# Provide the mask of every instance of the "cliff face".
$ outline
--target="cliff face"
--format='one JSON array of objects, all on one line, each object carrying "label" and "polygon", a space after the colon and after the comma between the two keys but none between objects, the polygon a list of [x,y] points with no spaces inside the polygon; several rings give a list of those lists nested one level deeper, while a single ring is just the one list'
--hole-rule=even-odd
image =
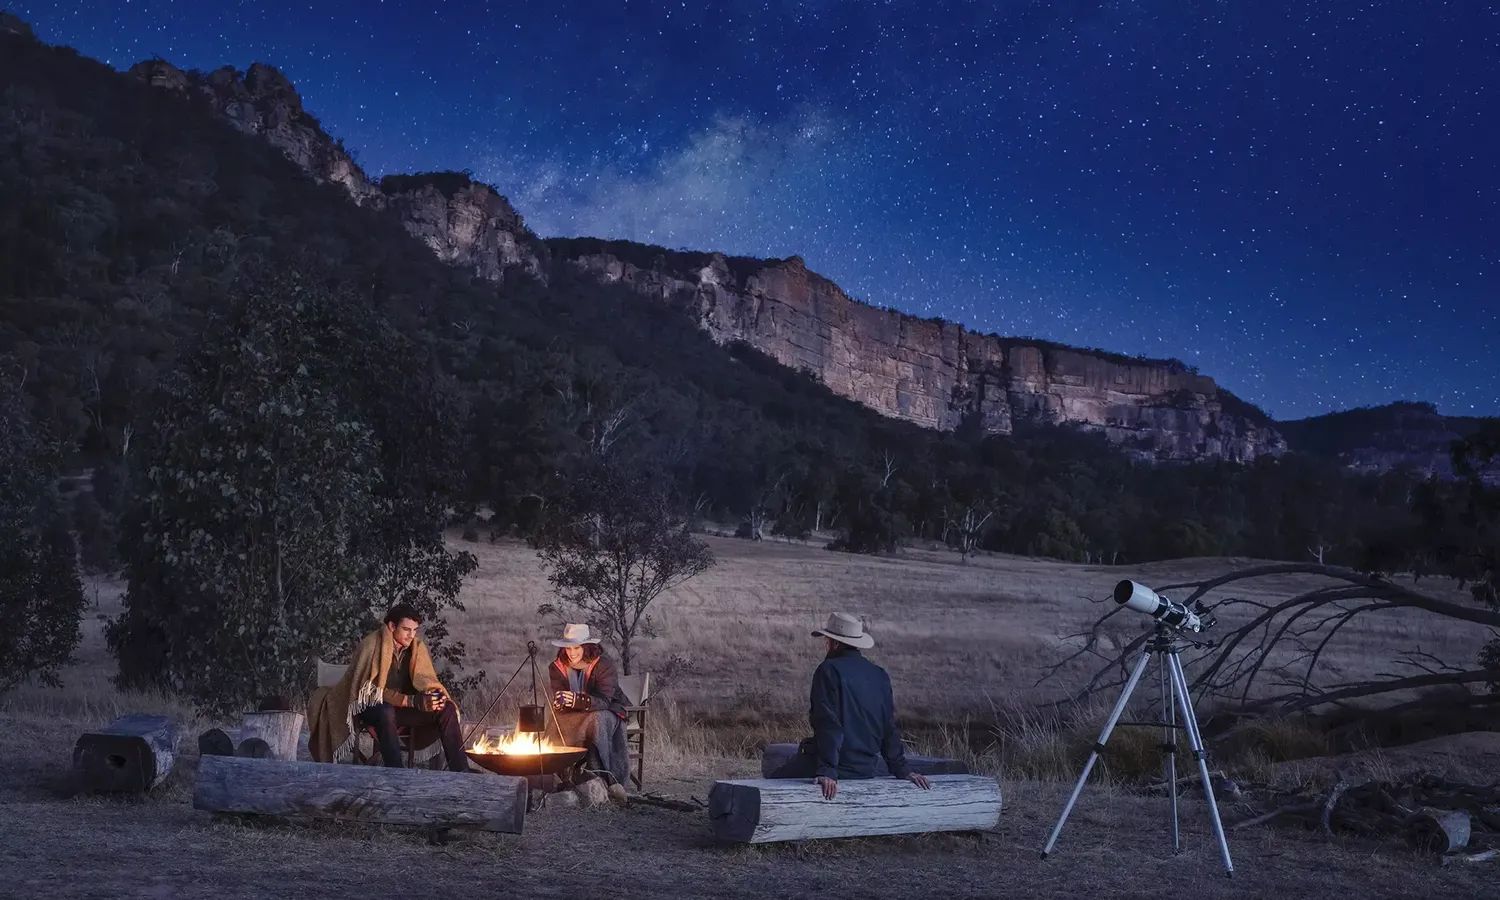
[{"label": "cliff face", "polygon": [[[731,260],[716,254],[670,255],[641,266],[607,252],[578,252],[578,242],[558,241],[572,250],[552,255],[604,281],[626,283],[639,293],[686,309],[718,342],[744,341],[786,365],[813,373],[832,390],[885,414],[936,429],[953,429],[968,421],[994,433],[1010,433],[1018,421],[1073,422],[1098,429],[1142,458],[1181,460],[1208,458],[1244,459],[1285,450],[1285,442],[1267,421],[1205,378],[1173,364],[1115,358],[1069,348],[975,334],[957,325],[876,309],[851,299],[834,283],[808,270],[799,257],[783,261]],[[246,132],[262,136],[319,181],[339,184],[358,205],[392,212],[442,260],[498,282],[515,269],[545,280],[545,249],[506,198],[487,186],[453,173],[387,177],[375,184],[305,108],[292,83],[275,68],[257,62],[243,74],[228,66],[202,76],[154,59],[134,66],[131,73],[162,89],[203,93],[229,122]]]},{"label": "cliff face", "polygon": [[1213,380],[1173,364],[1105,357],[1085,351],[976,334],[954,324],[877,309],[851,299],[832,282],[808,270],[800,258],[734,266],[724,256],[704,254],[681,267],[662,255],[656,264],[641,266],[604,251],[571,256],[567,262],[603,281],[627,284],[641,294],[684,308],[720,342],[743,341],[788,366],[811,372],[834,391],[889,415],[931,428],[950,429],[972,420],[989,432],[1009,433],[1017,421],[1076,422],[1099,430],[1142,457],[1179,460],[1213,457],[1241,460],[1285,451],[1286,443],[1269,422],[1217,388]]},{"label": "cliff face", "polygon": [[316,118],[306,111],[293,84],[275,67],[255,62],[244,74],[226,66],[205,75],[181,70],[159,59],[133,65],[129,73],[159,88],[184,92],[200,91],[231,124],[245,132],[262,136],[318,181],[341,185],[357,205],[394,211],[411,234],[424,241],[442,260],[474,271],[480,277],[498,281],[511,269],[521,269],[540,279],[545,273],[535,250],[539,242],[507,199],[487,185],[468,181],[459,189],[440,190],[434,183],[453,176],[407,177],[373,182],[337,140],[328,136]]}]

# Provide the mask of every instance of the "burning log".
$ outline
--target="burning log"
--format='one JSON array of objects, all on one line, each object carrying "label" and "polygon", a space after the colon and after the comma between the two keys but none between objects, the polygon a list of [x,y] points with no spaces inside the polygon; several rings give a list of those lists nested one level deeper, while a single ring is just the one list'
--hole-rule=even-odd
[{"label": "burning log", "polygon": [[73,755],[74,773],[88,790],[133,793],[150,791],[162,782],[172,770],[177,754],[178,731],[174,723],[165,716],[143,715],[126,715],[116,719],[106,728],[82,734],[76,742]]},{"label": "burning log", "polygon": [[835,799],[828,802],[810,779],[759,779],[716,782],[709,793],[709,817],[713,835],[720,840],[756,843],[778,841],[948,831],[982,831],[997,826],[1001,809],[1001,792],[996,778],[972,775],[931,775],[931,788],[926,791],[901,778],[843,779]]},{"label": "burning log", "polygon": [[217,756],[201,758],[193,803],[196,809],[218,812],[348,820],[371,823],[427,826],[440,828],[461,827],[515,834],[522,833],[527,803],[527,784],[524,778],[413,769]]}]

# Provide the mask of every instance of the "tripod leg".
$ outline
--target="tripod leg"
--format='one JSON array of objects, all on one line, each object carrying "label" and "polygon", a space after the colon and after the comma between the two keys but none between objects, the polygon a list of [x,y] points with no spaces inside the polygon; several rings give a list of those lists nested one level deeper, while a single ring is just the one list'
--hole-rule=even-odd
[{"label": "tripod leg", "polygon": [[1131,695],[1141,678],[1153,651],[1149,649],[1142,653],[1104,727],[1096,744],[1090,753],[1080,776],[1048,840],[1041,853],[1043,860],[1049,855],[1058,838],[1071,811],[1077,800],[1100,753],[1126,707]]},{"label": "tripod leg", "polygon": [[1164,724],[1165,775],[1170,795],[1171,844],[1174,853],[1180,852],[1179,803],[1177,782],[1176,757],[1177,742],[1176,711],[1174,704],[1175,691],[1169,666],[1163,665],[1161,669],[1161,696]]},{"label": "tripod leg", "polygon": [[1167,654],[1166,663],[1170,670],[1183,716],[1183,725],[1198,764],[1205,794],[1208,801],[1212,822],[1227,876],[1232,877],[1233,869],[1231,858],[1218,809],[1207,764],[1207,756],[1190,697],[1187,680],[1177,653],[1172,651]]}]

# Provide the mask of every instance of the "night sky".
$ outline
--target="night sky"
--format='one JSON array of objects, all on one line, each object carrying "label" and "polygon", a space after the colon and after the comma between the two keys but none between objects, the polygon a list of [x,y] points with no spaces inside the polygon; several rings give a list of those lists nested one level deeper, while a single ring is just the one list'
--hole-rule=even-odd
[{"label": "night sky", "polygon": [[269,62],[290,75],[309,108],[372,174],[466,168],[507,195],[539,234],[600,236],[758,256],[798,255],[860,299],[993,332],[1184,360],[1281,419],[1400,399],[1431,400],[1446,414],[1500,414],[1500,102],[1500,11],[1478,2],[1318,2],[1311,0],[1056,2],[933,0],[766,0],[713,3],[549,0],[545,2],[263,2],[32,0],[7,4],[49,43],[67,44],[120,68],[157,54],[187,69]]}]

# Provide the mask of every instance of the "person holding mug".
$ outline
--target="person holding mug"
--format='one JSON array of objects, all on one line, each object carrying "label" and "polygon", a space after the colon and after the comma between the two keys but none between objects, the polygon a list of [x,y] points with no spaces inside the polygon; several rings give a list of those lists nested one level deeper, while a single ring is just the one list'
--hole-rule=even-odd
[{"label": "person holding mug", "polygon": [[625,803],[629,764],[625,725],[626,698],[619,687],[616,665],[603,653],[597,638],[591,635],[588,624],[566,624],[561,638],[552,640],[559,652],[548,670],[554,718],[563,739],[569,746],[584,747],[588,752],[574,781],[582,781],[596,776],[605,778],[609,795],[615,803]]}]

